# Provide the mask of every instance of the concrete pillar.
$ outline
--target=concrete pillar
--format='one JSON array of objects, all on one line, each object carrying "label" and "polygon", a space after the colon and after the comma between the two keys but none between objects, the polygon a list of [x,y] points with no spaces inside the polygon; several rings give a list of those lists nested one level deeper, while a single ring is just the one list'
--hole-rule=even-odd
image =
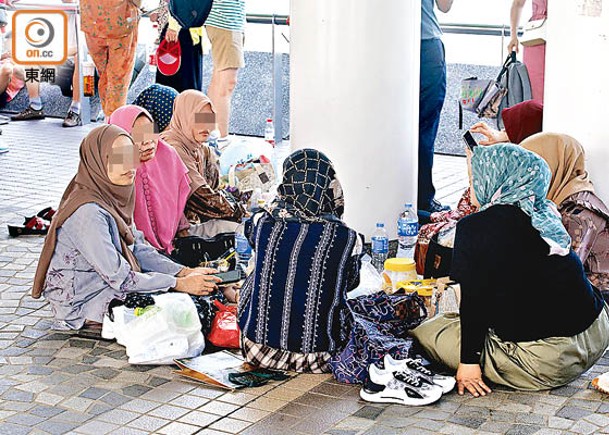
[{"label": "concrete pillar", "polygon": [[609,6],[609,0],[550,0],[548,6],[546,61],[544,103],[544,131],[548,131],[568,134],[576,138],[585,147],[587,158],[587,168],[594,182],[598,195],[609,204],[609,174],[607,167],[609,160],[609,129],[607,125],[609,94]]},{"label": "concrete pillar", "polygon": [[294,149],[315,148],[325,152],[334,163],[345,192],[346,208],[345,222],[358,231],[370,237],[378,220],[384,222],[390,239],[396,239],[396,219],[405,202],[416,202],[418,143],[418,113],[421,0],[291,0],[291,48],[290,52],[291,96],[291,144]]}]

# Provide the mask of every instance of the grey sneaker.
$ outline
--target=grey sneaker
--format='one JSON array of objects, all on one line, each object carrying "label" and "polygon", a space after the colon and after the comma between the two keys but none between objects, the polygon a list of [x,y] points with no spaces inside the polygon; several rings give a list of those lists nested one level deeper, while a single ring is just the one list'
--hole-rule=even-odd
[{"label": "grey sneaker", "polygon": [[17,114],[11,116],[11,120],[16,121],[31,120],[44,119],[45,117],[43,109],[37,110],[33,109],[30,105],[29,107]]},{"label": "grey sneaker", "polygon": [[67,114],[62,124],[62,126],[67,128],[81,125],[81,118],[79,114],[71,110],[67,113]]}]

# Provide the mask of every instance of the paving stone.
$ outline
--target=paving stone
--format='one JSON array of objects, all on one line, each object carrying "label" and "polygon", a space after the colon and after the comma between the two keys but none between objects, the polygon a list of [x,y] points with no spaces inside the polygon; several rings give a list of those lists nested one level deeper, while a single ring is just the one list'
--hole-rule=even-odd
[{"label": "paving stone", "polygon": [[157,417],[164,418],[170,420],[176,420],[189,412],[189,410],[184,408],[175,406],[167,405],[161,405],[161,406],[151,411],[150,411],[149,415]]},{"label": "paving stone", "polygon": [[230,414],[231,417],[236,419],[250,422],[254,423],[259,421],[267,417],[270,413],[266,411],[259,410],[246,407],[239,409]]},{"label": "paving stone", "polygon": [[369,406],[365,406],[353,414],[354,417],[364,418],[366,419],[373,420],[377,419],[379,415],[383,412],[383,409],[375,407]]},{"label": "paving stone", "polygon": [[170,380],[160,377],[154,376],[148,381],[148,385],[152,386],[153,387],[157,387],[167,383],[168,382],[170,382]]},{"label": "paving stone", "polygon": [[579,391],[579,390],[580,389],[569,386],[564,386],[559,388],[551,390],[550,393],[552,395],[567,397],[571,397]]},{"label": "paving stone", "polygon": [[87,409],[87,413],[93,416],[97,416],[101,414],[107,413],[109,411],[113,409],[113,407],[104,403],[94,403]]},{"label": "paving stone", "polygon": [[539,431],[541,427],[536,425],[516,424],[511,426],[509,430],[506,433],[506,435],[528,435],[533,434]]},{"label": "paving stone", "polygon": [[[188,435],[193,434],[199,431],[200,427],[183,423],[177,422],[173,422],[168,425],[157,432],[161,434],[174,435]],[[236,433],[235,431],[230,433]]]},{"label": "paving stone", "polygon": [[139,397],[151,390],[153,388],[142,385],[132,385],[122,389],[123,394],[127,396],[134,397]]},{"label": "paving stone", "polygon": [[230,433],[238,433],[249,427],[252,423],[231,418],[225,418],[217,421],[210,426],[211,429],[222,431]]},{"label": "paving stone", "polygon": [[458,416],[452,416],[448,421],[455,424],[467,427],[471,429],[477,429],[485,422],[485,418],[474,417],[462,416],[464,417]]},{"label": "paving stone", "polygon": [[116,407],[120,406],[132,400],[132,399],[119,394],[114,392],[112,392],[99,399],[103,402],[108,404],[109,405]]},{"label": "paving stone", "polygon": [[486,422],[481,425],[479,429],[485,432],[505,434],[511,427],[512,429],[513,424],[505,422],[499,422],[489,421],[491,422]]},{"label": "paving stone", "polygon": [[102,397],[109,392],[109,390],[100,388],[91,387],[86,390],[82,393],[81,392],[80,397],[88,398],[89,399],[96,400]]},{"label": "paving stone", "polygon": [[422,411],[414,415],[418,418],[422,419],[426,419],[440,421],[444,421],[451,417],[451,413],[436,410],[431,408]]},{"label": "paving stone", "polygon": [[597,432],[599,428],[597,426],[586,421],[577,421],[570,429],[571,432],[574,432],[580,434],[592,434]]},{"label": "paving stone", "polygon": [[214,422],[218,420],[220,416],[199,411],[192,411],[179,419],[179,423],[180,422],[188,424],[197,425],[201,427],[205,427],[210,425]]},{"label": "paving stone", "polygon": [[170,423],[170,421],[168,420],[150,416],[142,416],[130,422],[128,426],[152,432],[156,431],[162,427]]},{"label": "paving stone", "polygon": [[92,421],[78,428],[78,432],[89,435],[104,435],[110,432],[119,428],[120,426],[116,424],[109,423],[109,422],[100,421]]},{"label": "paving stone", "polygon": [[120,372],[116,370],[109,368],[100,368],[91,372],[93,375],[99,377],[103,379],[108,380],[112,379],[120,374]]},{"label": "paving stone", "polygon": [[180,406],[192,410],[196,409],[204,405],[209,402],[209,399],[197,396],[191,395],[183,395],[178,397],[170,402],[169,403],[176,406]]},{"label": "paving stone", "polygon": [[[429,431],[429,433],[437,433],[443,427],[445,423],[441,421],[427,420],[421,420],[413,425],[417,428],[424,429],[425,431]],[[416,433],[421,434],[426,432],[419,431],[415,429],[407,430],[407,433]]]},{"label": "paving stone", "polygon": [[549,417],[548,425],[550,428],[561,429],[565,430],[570,428],[574,424],[573,420],[568,419],[560,417]]},{"label": "paving stone", "polygon": [[28,434],[31,430],[30,426],[26,426],[10,423],[4,423],[0,422],[0,434],[15,435],[24,435]]},{"label": "paving stone", "polygon": [[566,402],[566,406],[575,407],[592,411],[596,411],[600,406],[600,402],[597,400],[595,401],[591,400],[575,399],[571,399]]},{"label": "paving stone", "polygon": [[110,432],[110,435],[149,435],[149,433],[145,431],[140,430],[133,428],[126,427],[122,427],[114,431]]},{"label": "paving stone", "polygon": [[593,413],[592,411],[584,409],[573,407],[565,406],[559,410],[556,414],[556,416],[565,418],[577,421]]},{"label": "paving stone", "polygon": [[2,395],[2,399],[12,401],[26,402],[30,402],[34,399],[34,394],[30,392],[13,389],[9,389]]},{"label": "paving stone", "polygon": [[98,420],[114,423],[121,425],[127,424],[137,418],[141,417],[141,414],[139,413],[118,409],[114,409],[98,416]]},{"label": "paving stone", "polygon": [[41,417],[46,418],[50,418],[62,413],[65,410],[57,408],[48,406],[38,406],[36,407],[30,411],[30,414]]},{"label": "paving stone", "polygon": [[142,413],[146,413],[161,405],[156,402],[140,399],[135,399],[119,407],[122,409],[130,411]]},{"label": "paving stone", "polygon": [[6,419],[7,422],[20,425],[27,426],[34,426],[46,420],[47,418],[27,413],[20,413],[11,416]]}]

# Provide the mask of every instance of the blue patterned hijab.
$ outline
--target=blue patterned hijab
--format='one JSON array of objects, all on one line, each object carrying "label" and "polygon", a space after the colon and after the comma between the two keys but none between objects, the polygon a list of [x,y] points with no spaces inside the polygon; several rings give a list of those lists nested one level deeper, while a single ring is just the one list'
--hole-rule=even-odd
[{"label": "blue patterned hijab", "polygon": [[173,112],[173,107],[174,101],[178,94],[178,92],[173,88],[158,84],[153,84],[142,91],[135,100],[133,104],[141,107],[147,110],[152,116],[159,129],[159,132],[163,132],[170,123]]},{"label": "blue patterned hijab", "polygon": [[531,218],[532,225],[540,234],[542,238],[550,247],[550,254],[565,255],[569,253],[571,242],[570,237],[562,223],[560,215],[553,204],[546,198],[551,179],[551,174],[547,164],[541,157],[534,153],[512,144],[499,144],[492,146],[479,146],[475,148],[472,163],[473,187],[482,211],[494,205],[512,205],[518,207]]}]

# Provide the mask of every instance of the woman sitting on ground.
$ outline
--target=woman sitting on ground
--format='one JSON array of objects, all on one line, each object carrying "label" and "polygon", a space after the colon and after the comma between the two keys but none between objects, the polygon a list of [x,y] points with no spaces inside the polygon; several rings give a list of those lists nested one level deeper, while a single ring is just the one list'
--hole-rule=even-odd
[{"label": "woman sitting on ground", "polygon": [[346,293],[357,286],[359,279],[361,237],[341,221],[344,209],[344,200],[342,190],[331,161],[318,150],[306,149],[294,152],[284,163],[283,181],[278,188],[278,196],[268,210],[262,210],[255,214],[246,226],[246,234],[256,254],[254,270],[244,284],[239,302],[239,322],[242,332],[242,350],[246,360],[254,365],[276,369],[318,373],[330,371],[328,363],[333,353],[341,351],[347,341],[351,320],[346,301]]},{"label": "woman sitting on ground", "polygon": [[116,110],[109,119],[109,123],[119,126],[131,135],[139,152],[140,165],[137,170],[135,182],[135,199],[134,222],[137,229],[143,232],[146,239],[152,246],[169,254],[173,251],[173,241],[178,231],[188,229],[189,225],[184,216],[184,208],[190,193],[190,182],[187,169],[173,147],[160,140],[155,130],[155,124],[149,112],[139,106],[127,105]]},{"label": "woman sitting on ground", "polygon": [[602,200],[595,195],[593,185],[585,168],[585,153],[581,144],[567,134],[542,133],[529,137],[519,145],[539,155],[548,163],[552,176],[547,198],[557,206],[565,226],[572,240],[572,248],[583,263],[588,277],[594,286],[601,290],[605,298],[609,300],[609,210]]},{"label": "woman sitting on ground", "polygon": [[174,101],[178,94],[176,90],[170,87],[161,85],[155,83],[143,90],[136,98],[133,104],[141,107],[147,110],[150,114],[158,127],[159,132],[165,131],[169,125],[173,112]]},{"label": "woman sitting on ground", "polygon": [[466,389],[476,397],[491,392],[481,376],[495,383],[523,390],[541,390],[555,388],[571,382],[592,366],[603,354],[609,343],[609,309],[586,278],[581,261],[570,248],[570,239],[553,204],[546,197],[550,183],[550,171],[544,160],[534,153],[512,144],[502,144],[491,147],[476,147],[471,160],[471,181],[475,199],[481,210],[461,220],[458,225],[450,277],[460,283],[462,297],[459,315],[449,314],[429,320],[414,330],[413,334],[432,359],[457,371],[458,390],[461,395]]},{"label": "woman sitting on ground", "polygon": [[185,208],[185,215],[192,225],[189,234],[205,237],[212,237],[220,233],[234,232],[245,213],[244,207],[228,194],[219,188],[219,168],[215,153],[205,142],[208,138],[210,133],[215,127],[215,113],[210,99],[201,92],[194,90],[186,90],[175,98],[173,115],[168,129],[161,134],[161,138],[175,148],[187,168],[190,179],[190,195]]},{"label": "woman sitting on ground", "polygon": [[100,325],[112,299],[124,299],[129,292],[146,293],[173,290],[196,295],[204,295],[216,290],[219,279],[208,274],[216,271],[201,268],[190,269],[174,263],[145,242],[141,233],[135,230],[132,224],[135,199],[134,179],[139,159],[133,141],[125,131],[113,124],[94,128],[81,143],[78,172],[64,193],[57,213],[54,217],[43,247],[36,272],[32,296],[38,299],[42,294],[49,301],[55,318],[55,329],[81,329],[85,325]]}]

